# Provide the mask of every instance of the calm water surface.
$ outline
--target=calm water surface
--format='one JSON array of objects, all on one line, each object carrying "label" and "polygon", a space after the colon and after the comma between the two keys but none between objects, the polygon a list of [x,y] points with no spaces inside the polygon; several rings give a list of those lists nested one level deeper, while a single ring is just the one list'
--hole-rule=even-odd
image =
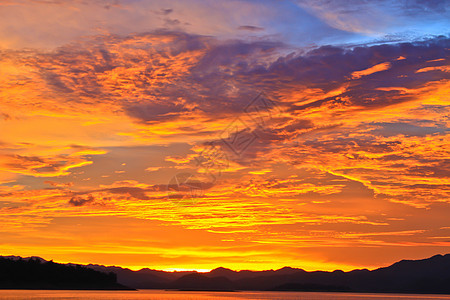
[{"label": "calm water surface", "polygon": [[439,300],[443,299],[450,300],[450,295],[415,295],[393,294],[364,294],[342,293],[321,293],[299,292],[180,292],[174,291],[152,290],[126,291],[55,291],[37,290],[33,291],[21,290],[0,290],[0,299],[73,299],[106,299],[110,300],[121,299],[144,299],[167,300],[204,300],[208,299],[217,300],[246,299],[285,299],[289,300],[300,299],[323,300],[326,299],[339,300],[350,299],[348,300],[387,299],[399,299],[403,300],[410,299],[428,299]]}]

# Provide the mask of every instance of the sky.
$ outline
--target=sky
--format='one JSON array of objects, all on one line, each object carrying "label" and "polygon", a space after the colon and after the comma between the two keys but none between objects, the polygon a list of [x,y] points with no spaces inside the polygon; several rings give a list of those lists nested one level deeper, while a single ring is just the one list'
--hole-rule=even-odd
[{"label": "sky", "polygon": [[220,266],[235,269],[268,270],[288,266],[312,270],[347,270],[385,266],[402,259],[417,259],[450,252],[450,142],[449,138],[450,112],[450,1],[401,0],[318,0],[145,1],[141,0],[0,0],[0,255],[38,256],[59,262],[88,263],[168,270],[209,270]]}]

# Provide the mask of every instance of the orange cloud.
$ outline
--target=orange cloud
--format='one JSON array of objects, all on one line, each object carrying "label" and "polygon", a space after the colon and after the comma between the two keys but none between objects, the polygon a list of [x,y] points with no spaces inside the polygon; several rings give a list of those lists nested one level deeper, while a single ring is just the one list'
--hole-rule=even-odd
[{"label": "orange cloud", "polygon": [[384,62],[386,63],[381,63],[373,66],[369,68],[351,73],[352,80],[353,79],[358,79],[364,76],[366,76],[374,73],[383,71],[387,70],[391,68],[391,64],[388,62]]}]

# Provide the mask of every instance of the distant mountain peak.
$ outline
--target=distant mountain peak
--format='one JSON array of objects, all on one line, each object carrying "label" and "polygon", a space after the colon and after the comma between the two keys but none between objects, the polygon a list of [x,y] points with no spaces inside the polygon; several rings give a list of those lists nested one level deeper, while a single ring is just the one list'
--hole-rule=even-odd
[{"label": "distant mountain peak", "polygon": [[306,272],[302,269],[289,267],[287,266],[284,267],[275,271],[275,273],[280,274],[290,274],[300,272]]},{"label": "distant mountain peak", "polygon": [[25,257],[10,255],[12,256],[0,256],[7,259],[16,260],[23,260],[27,261],[32,259],[33,260],[37,260],[42,263],[42,262],[46,262],[48,261],[42,258],[37,256]]},{"label": "distant mountain peak", "polygon": [[231,272],[229,271],[234,272],[236,271],[230,270],[232,269],[221,267],[217,267],[219,268],[216,268],[210,271],[211,272],[215,272],[222,271],[220,272],[224,271]]},{"label": "distant mountain peak", "polygon": [[298,270],[302,270],[302,269],[290,267],[289,266],[285,266],[285,267],[279,269],[276,271],[288,271],[293,270],[297,271]]}]

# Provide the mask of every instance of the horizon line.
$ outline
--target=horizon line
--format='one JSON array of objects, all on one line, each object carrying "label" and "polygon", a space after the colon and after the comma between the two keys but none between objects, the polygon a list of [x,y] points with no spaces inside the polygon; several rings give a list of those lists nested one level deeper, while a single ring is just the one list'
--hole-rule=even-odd
[{"label": "horizon line", "polygon": [[102,266],[107,268],[110,267],[116,267],[124,269],[128,269],[134,272],[140,271],[144,269],[148,269],[154,271],[159,271],[171,273],[183,272],[187,272],[208,273],[212,271],[220,268],[230,270],[234,272],[249,271],[254,272],[277,271],[286,268],[301,270],[308,272],[332,272],[337,271],[350,272],[356,270],[367,270],[372,271],[374,270],[391,266],[396,263],[402,261],[416,261],[425,260],[437,256],[441,256],[450,255],[450,253],[438,253],[424,258],[414,259],[408,259],[404,258],[393,262],[387,265],[375,267],[376,268],[356,268],[349,270],[345,271],[340,269],[335,269],[331,271],[319,270],[309,270],[299,267],[285,266],[275,269],[274,268],[270,269],[253,270],[249,269],[234,269],[222,266],[210,269],[204,268],[176,268],[176,267],[161,269],[152,268],[147,266],[143,267],[139,266],[138,268],[129,267],[117,265],[108,265],[95,263],[89,262],[91,263],[62,262],[57,262],[52,259],[48,260],[39,256],[31,256],[9,255],[0,255],[0,258],[19,257],[23,259],[38,258],[48,262],[51,261],[55,263],[62,264],[71,264],[84,266],[88,267],[90,265]]}]

